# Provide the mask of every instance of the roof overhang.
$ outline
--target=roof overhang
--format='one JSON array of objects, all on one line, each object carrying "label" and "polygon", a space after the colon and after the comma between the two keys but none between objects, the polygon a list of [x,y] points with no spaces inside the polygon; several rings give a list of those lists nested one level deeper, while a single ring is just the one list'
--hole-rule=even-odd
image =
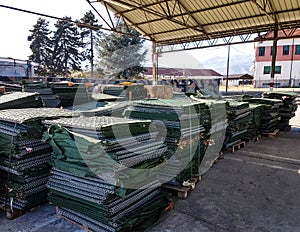
[{"label": "roof overhang", "polygon": [[272,31],[275,25],[282,30],[300,27],[300,0],[222,0],[218,1],[204,0],[199,1],[191,0],[97,0],[137,30],[146,38],[160,45],[170,45],[201,41],[213,40],[221,38],[230,40],[231,37]]}]

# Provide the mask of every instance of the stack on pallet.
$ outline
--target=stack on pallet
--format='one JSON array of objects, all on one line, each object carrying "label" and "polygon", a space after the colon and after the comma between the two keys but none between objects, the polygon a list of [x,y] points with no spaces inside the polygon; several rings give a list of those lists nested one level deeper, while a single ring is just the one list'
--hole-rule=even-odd
[{"label": "stack on pallet", "polygon": [[205,133],[205,129],[201,120],[204,119],[200,117],[202,109],[206,108],[205,103],[191,100],[187,98],[186,99],[166,100],[147,100],[134,102],[132,107],[128,108],[124,113],[127,118],[148,119],[152,120],[159,125],[160,133],[164,138],[164,142],[168,147],[168,160],[165,165],[160,174],[160,178],[163,183],[167,182],[172,185],[181,186],[183,182],[195,175],[199,174],[199,169],[200,163],[205,153],[204,144],[205,135],[203,140],[200,135]]},{"label": "stack on pallet", "polygon": [[285,92],[266,92],[263,94],[263,98],[274,99],[280,100],[284,103],[283,104],[279,109],[279,114],[281,118],[278,124],[278,128],[284,131],[288,131],[292,128],[289,124],[290,119],[295,116],[295,112],[297,111],[297,104],[296,100],[298,96],[298,94]]},{"label": "stack on pallet", "polygon": [[11,84],[12,82],[11,80],[8,84],[8,82],[2,82],[1,80],[0,85],[1,86],[3,86],[4,87],[6,92],[21,92],[22,90],[22,89],[21,85],[17,84]]},{"label": "stack on pallet", "polygon": [[160,191],[160,184],[157,178],[156,170],[164,160],[164,155],[167,149],[163,142],[157,139],[157,134],[149,129],[151,121],[129,120],[123,118],[105,117],[81,117],[76,119],[63,119],[45,122],[48,127],[48,139],[54,150],[52,157],[53,170],[48,185],[50,190],[49,201],[56,206],[58,215],[64,218],[82,226],[87,229],[95,231],[142,231],[156,221],[162,211],[167,206],[168,201]]},{"label": "stack on pallet", "polygon": [[47,191],[46,184],[50,169],[49,163],[52,149],[50,145],[42,140],[43,128],[41,120],[68,116],[72,116],[72,112],[56,109],[41,108],[39,109],[16,109],[0,111],[0,171],[0,202],[1,208],[5,210],[8,218],[13,218],[38,205],[47,200]]},{"label": "stack on pallet", "polygon": [[38,93],[33,93],[17,92],[13,92],[15,93],[10,93],[0,96],[0,110],[5,109],[12,109],[31,108],[35,108],[42,107],[43,105],[42,101]]},{"label": "stack on pallet", "polygon": [[95,116],[105,116],[122,117],[124,110],[130,106],[132,102],[128,101],[120,101],[116,102],[108,102],[110,103],[102,102],[92,102],[82,105],[72,107],[72,110],[79,112],[83,115],[88,117]]},{"label": "stack on pallet", "polygon": [[249,106],[251,110],[251,122],[246,134],[245,135],[244,137],[245,141],[249,142],[253,142],[258,140],[260,137],[260,129],[263,112],[265,106],[261,104],[249,104]]},{"label": "stack on pallet", "polygon": [[259,129],[261,134],[266,135],[273,133],[277,130],[278,126],[278,123],[281,118],[279,114],[279,110],[282,105],[283,104],[281,100],[274,99],[258,98],[246,98],[242,100],[253,104],[260,104],[264,105],[262,112],[261,123]]},{"label": "stack on pallet", "polygon": [[60,102],[57,98],[53,93],[52,89],[49,83],[44,82],[40,81],[36,81],[22,80],[21,83],[23,92],[28,92],[35,93],[35,92],[39,93],[41,98],[43,102],[44,107],[56,107],[58,106]]},{"label": "stack on pallet", "polygon": [[122,85],[103,85],[102,88],[102,93],[114,96],[120,96],[124,90],[125,87]]},{"label": "stack on pallet", "polygon": [[202,160],[200,165],[199,174],[205,173],[212,165],[222,154],[220,152],[222,149],[225,137],[227,125],[226,102],[221,100],[207,100],[199,99],[192,97],[193,100],[199,101],[205,103],[206,109],[201,111],[200,119],[204,120],[199,123],[203,124],[206,130],[205,134],[202,136],[206,136],[205,141],[206,141],[205,154]]},{"label": "stack on pallet", "polygon": [[227,109],[228,125],[226,133],[226,137],[224,143],[224,148],[227,149],[241,143],[244,139],[249,127],[250,127],[251,123],[251,110],[249,107],[249,103],[245,102],[240,102],[232,100],[228,100],[227,103]]},{"label": "stack on pallet", "polygon": [[85,103],[89,102],[90,98],[85,84],[75,84],[72,82],[61,82],[57,83],[53,82],[51,86],[53,90],[53,92],[60,101],[60,106],[65,107],[70,107],[74,105],[84,104]]}]

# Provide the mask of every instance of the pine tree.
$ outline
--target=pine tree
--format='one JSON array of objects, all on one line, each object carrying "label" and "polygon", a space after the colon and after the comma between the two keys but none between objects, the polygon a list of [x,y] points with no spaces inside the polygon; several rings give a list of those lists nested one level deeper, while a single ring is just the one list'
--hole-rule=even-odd
[{"label": "pine tree", "polygon": [[79,26],[81,29],[81,35],[83,39],[85,47],[85,51],[84,55],[87,60],[89,61],[91,70],[92,77],[93,77],[94,69],[95,49],[96,41],[99,40],[100,36],[100,25],[96,23],[99,21],[95,19],[95,15],[90,11],[85,13],[84,17],[80,19],[80,22],[86,25],[88,25],[91,27],[87,27]]},{"label": "pine tree", "polygon": [[82,50],[84,48],[84,44],[82,41],[81,36],[76,25],[72,22],[70,17],[65,17],[61,20],[57,21],[55,25],[56,29],[53,36],[52,41],[54,45],[52,61],[52,67],[54,75],[63,75],[67,76],[72,71],[81,71],[81,63],[84,59],[84,56]]},{"label": "pine tree", "polygon": [[36,74],[40,75],[41,76],[45,76],[50,73],[49,72],[49,68],[52,54],[52,44],[51,40],[48,36],[52,33],[48,30],[49,22],[44,19],[39,18],[36,24],[34,25],[32,30],[30,30],[31,34],[31,35],[28,36],[28,41],[31,41],[30,48],[32,50],[32,54],[29,57],[29,59],[39,64],[35,70]]},{"label": "pine tree", "polygon": [[114,32],[104,35],[99,44],[99,60],[100,58],[99,67],[105,72],[105,78],[121,78],[128,79],[133,76],[135,76],[144,71],[142,63],[145,60],[146,50],[142,52],[144,40],[138,37],[141,35],[134,29],[129,27],[123,22],[122,22],[117,25],[117,30],[125,33],[134,35],[134,37],[127,35]]}]

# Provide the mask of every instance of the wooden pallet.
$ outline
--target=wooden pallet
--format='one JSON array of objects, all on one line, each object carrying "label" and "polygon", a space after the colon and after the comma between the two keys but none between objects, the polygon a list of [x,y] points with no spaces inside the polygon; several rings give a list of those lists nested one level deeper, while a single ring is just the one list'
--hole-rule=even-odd
[{"label": "wooden pallet", "polygon": [[261,139],[261,135],[259,135],[254,138],[250,139],[246,139],[246,142],[250,143],[254,143],[260,140]]},{"label": "wooden pallet", "polygon": [[1,206],[1,210],[2,210],[6,213],[6,217],[7,219],[12,220],[24,215],[25,214],[32,211],[33,210],[34,210],[39,207],[41,206],[37,206],[33,208],[26,211],[17,209],[12,209],[6,206]]},{"label": "wooden pallet", "polygon": [[279,131],[279,129],[275,129],[273,132],[269,133],[264,133],[261,135],[268,137],[268,138],[272,138],[272,139],[276,137]]},{"label": "wooden pallet", "polygon": [[83,225],[68,218],[64,216],[59,213],[59,207],[56,207],[56,214],[58,217],[63,219],[79,227],[84,230],[89,232],[93,232],[93,230],[87,226],[85,225]]},{"label": "wooden pallet", "polygon": [[168,192],[172,192],[174,195],[177,194],[177,198],[182,199],[186,199],[188,196],[188,192],[194,189],[195,189],[197,183],[202,179],[201,175],[195,175],[195,177],[191,178],[184,182],[182,186],[177,186],[169,184],[164,184],[162,185],[162,189],[168,191]]},{"label": "wooden pallet", "polygon": [[238,143],[228,147],[229,148],[225,149],[233,153],[238,150],[239,150],[244,147],[245,147],[246,143],[245,141],[242,141]]}]

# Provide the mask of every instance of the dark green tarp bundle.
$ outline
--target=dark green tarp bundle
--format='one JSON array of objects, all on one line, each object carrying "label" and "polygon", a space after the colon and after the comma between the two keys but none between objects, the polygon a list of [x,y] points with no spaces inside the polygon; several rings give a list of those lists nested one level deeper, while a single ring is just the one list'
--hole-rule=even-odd
[{"label": "dark green tarp bundle", "polygon": [[35,108],[42,107],[43,105],[42,101],[38,93],[33,93],[17,92],[13,92],[15,93],[10,93],[0,96],[0,110],[7,109],[13,109],[32,108],[30,107]]},{"label": "dark green tarp bundle", "polygon": [[259,129],[262,134],[266,133],[270,133],[274,132],[274,130],[278,128],[278,123],[280,119],[279,110],[280,108],[283,104],[281,100],[274,99],[260,98],[244,98],[243,101],[248,102],[254,104],[260,104],[264,105],[263,109],[261,113],[262,117],[261,118],[261,123]]},{"label": "dark green tarp bundle", "polygon": [[55,95],[54,95],[50,84],[46,82],[40,81],[22,80],[20,83],[22,87],[22,91],[25,92],[35,93],[39,93],[40,96],[43,102],[43,106],[46,107],[56,107],[58,106],[60,102]]},{"label": "dark green tarp bundle", "polygon": [[151,120],[134,120],[111,117],[82,117],[70,119],[62,119],[44,122],[48,127],[48,132],[43,136],[53,147],[52,161],[53,169],[48,184],[50,190],[49,201],[60,208],[60,211],[68,214],[64,216],[78,223],[84,222],[96,231],[118,231],[126,228],[139,226],[140,220],[152,222],[153,217],[157,218],[162,210],[168,203],[167,199],[160,192],[160,183],[157,179],[157,173],[160,166],[165,160],[164,156],[167,149],[151,125]]},{"label": "dark green tarp bundle", "polygon": [[245,102],[240,102],[232,100],[227,100],[226,110],[227,110],[228,125],[226,133],[226,137],[224,143],[224,147],[227,148],[240,142],[245,139],[246,134],[251,124],[251,110],[249,107],[249,103]]},{"label": "dark green tarp bundle", "polygon": [[283,104],[280,106],[279,110],[279,114],[281,118],[278,124],[278,127],[280,130],[289,131],[291,127],[290,128],[289,122],[291,118],[295,116],[295,112],[297,111],[296,97],[297,99],[298,95],[299,94],[287,92],[280,92],[276,91],[274,92],[267,92],[263,93],[263,98],[281,100]]},{"label": "dark green tarp bundle", "polygon": [[70,117],[74,114],[69,111],[57,109],[42,108],[38,109],[34,108],[20,109],[4,110],[0,111],[0,198],[0,202],[3,207],[22,210],[27,210],[47,200],[47,190],[46,186],[51,166],[49,165],[52,149],[50,145],[42,140],[43,128],[42,120],[63,117]]}]

